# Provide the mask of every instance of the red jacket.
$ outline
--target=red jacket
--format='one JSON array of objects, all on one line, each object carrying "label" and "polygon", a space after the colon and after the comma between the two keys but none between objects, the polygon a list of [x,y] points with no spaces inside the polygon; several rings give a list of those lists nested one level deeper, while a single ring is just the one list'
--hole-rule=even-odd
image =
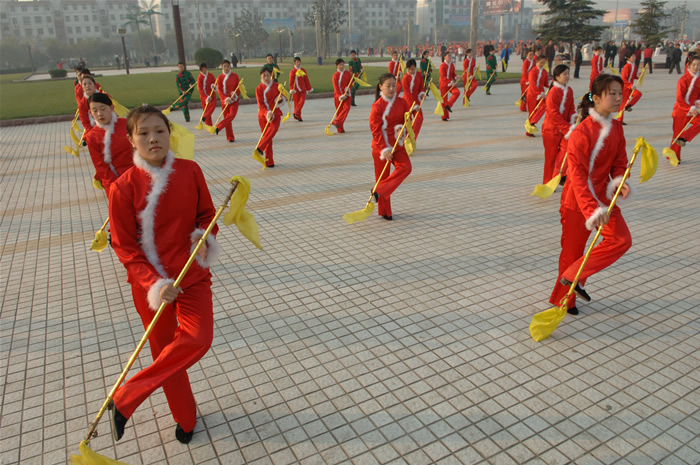
[{"label": "red jacket", "polygon": [[389,73],[393,74],[395,78],[400,79],[401,71],[400,60],[395,61],[391,60],[388,65],[388,69]]},{"label": "red jacket", "polygon": [[627,166],[626,145],[623,128],[620,122],[613,119],[616,114],[612,113],[605,119],[593,109],[589,109],[589,116],[579,124],[570,136],[568,144],[568,157],[567,180],[562,193],[562,207],[581,211],[586,219],[586,226],[590,230],[595,219],[605,214],[616,189],[620,182]]},{"label": "red jacket", "polygon": [[422,95],[421,94],[425,92],[424,86],[423,77],[420,71],[416,70],[414,74],[405,73],[402,80],[403,92],[404,90],[403,98],[408,106],[409,108],[415,101],[416,105],[413,110],[416,112],[421,102]]},{"label": "red jacket", "polygon": [[700,80],[698,77],[700,76],[700,72],[695,75],[692,74],[687,70],[684,75],[679,80],[677,86],[676,101],[673,112],[674,113],[680,116],[687,115],[692,106],[698,106],[698,101],[700,101]]},{"label": "red jacket", "polygon": [[[207,100],[206,99],[212,91],[212,88],[216,88],[216,79],[213,74],[209,73],[205,74],[200,73],[197,79],[197,85],[198,89],[201,99]],[[212,98],[216,99],[215,94],[212,94]]]},{"label": "red jacket", "polygon": [[532,69],[535,65],[535,60],[534,58],[531,60],[525,59],[522,66],[521,83],[525,82],[526,86],[529,82],[529,74]]},{"label": "red jacket", "polygon": [[[109,199],[109,213],[112,244],[115,252],[127,270],[127,282],[146,289],[150,308],[156,310],[160,304],[159,292],[162,286],[173,282],[186,263],[193,249],[192,239],[194,235],[203,233],[216,214],[201,168],[194,162],[175,158],[171,151],[160,168],[153,167],[137,154],[133,157],[135,165],[112,184]],[[207,241],[208,255],[206,262],[199,258],[193,263],[180,286],[185,292],[190,285],[210,277],[209,266],[215,261],[218,250],[215,237],[219,227],[215,226]]]},{"label": "red jacket", "polygon": [[345,69],[342,73],[337,71],[333,75],[332,79],[333,81],[334,95],[337,99],[344,94],[350,96],[350,91],[349,84],[353,74]]},{"label": "red jacket", "polygon": [[576,116],[576,108],[573,91],[568,85],[564,86],[553,80],[553,85],[548,94],[546,100],[546,116],[543,125],[543,131],[550,131],[563,133],[567,139],[573,129]]},{"label": "red jacket", "polygon": [[[269,86],[261,82],[256,89],[256,97],[259,109],[258,116],[261,117],[266,117],[268,112],[275,108],[275,101],[280,94],[279,89],[279,84],[272,81]],[[286,100],[281,96],[275,110],[275,116],[282,116],[283,112],[282,109],[286,104]]]},{"label": "red jacket", "polygon": [[439,68],[440,79],[439,84],[442,87],[448,85],[456,79],[456,74],[454,61],[449,63],[443,62]]},{"label": "red jacket", "polygon": [[96,171],[94,178],[101,182],[108,196],[113,182],[133,166],[133,148],[127,137],[126,118],[116,118],[116,113],[113,113],[113,119],[109,124],[102,127],[98,124],[86,134],[85,138],[92,161]]},{"label": "red jacket", "polygon": [[[382,95],[372,106],[370,112],[369,120],[372,137],[372,148],[376,150],[381,151],[386,148],[391,149],[396,141],[396,138],[405,121],[404,116],[410,107],[403,98],[398,97],[396,93],[390,101]],[[403,146],[403,142],[401,140],[398,145]]]},{"label": "red jacket", "polygon": [[290,90],[294,90],[298,92],[306,92],[310,91],[312,87],[311,87],[308,75],[304,68],[299,68],[299,70],[307,74],[301,77],[296,76],[297,69],[293,67],[291,71],[290,70],[289,81],[290,85],[289,86]]},{"label": "red jacket", "polygon": [[594,54],[591,60],[591,65],[592,69],[591,74],[591,80],[594,79],[603,72],[603,67],[604,61],[602,55]]},{"label": "red jacket", "polygon": [[219,75],[216,79],[216,84],[219,97],[223,104],[226,98],[232,97],[235,89],[235,94],[239,97],[241,93],[240,88],[238,88],[240,81],[239,77],[235,72],[231,72],[227,75],[223,73]]},{"label": "red jacket", "polygon": [[549,86],[548,73],[543,67],[539,68],[535,66],[531,69],[528,79],[529,85],[527,93],[531,97],[538,97],[545,92],[545,89]]},{"label": "red jacket", "polygon": [[474,57],[466,57],[463,62],[463,71],[465,71],[465,78],[468,78],[467,79],[473,75],[475,71],[476,67],[476,58]]},{"label": "red jacket", "polygon": [[626,88],[631,88],[637,78],[638,79],[637,71],[638,71],[637,63],[633,63],[627,62],[624,66],[621,73],[621,77]]}]

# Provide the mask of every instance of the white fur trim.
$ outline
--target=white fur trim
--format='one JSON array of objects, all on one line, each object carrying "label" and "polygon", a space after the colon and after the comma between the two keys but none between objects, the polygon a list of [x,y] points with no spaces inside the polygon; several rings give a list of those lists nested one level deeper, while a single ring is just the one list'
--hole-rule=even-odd
[{"label": "white fur trim", "polygon": [[[606,194],[608,199],[612,200],[613,197],[619,185],[623,178],[623,176],[618,176],[611,179],[608,184],[606,190]],[[620,195],[617,202],[620,203],[631,198],[629,197],[634,194],[634,190],[633,186],[626,182],[629,189],[629,193],[628,194],[627,199],[623,199]]]},{"label": "white fur trim", "polygon": [[96,122],[97,126],[105,130],[103,141],[104,148],[103,151],[103,158],[105,163],[107,163],[110,169],[117,177],[119,176],[112,162],[111,153],[111,137],[114,130],[114,126],[118,119],[116,114],[113,110],[110,122],[104,126]]},{"label": "white fur trim", "polygon": [[544,67],[540,68],[539,69],[538,76],[535,85],[537,89],[540,85],[542,74],[544,70]]},{"label": "white fur trim", "polygon": [[165,191],[175,158],[173,151],[168,151],[163,167],[155,167],[150,165],[139,155],[137,151],[134,151],[134,165],[138,168],[146,172],[151,178],[151,189],[146,198],[146,207],[138,215],[141,222],[142,235],[140,241],[145,254],[150,263],[161,276],[166,277],[168,276],[160,262],[155,241],[155,234],[154,229],[156,208],[161,194]]},{"label": "white fur trim", "polygon": [[603,117],[592,108],[589,108],[589,116],[601,126],[599,135],[590,157],[588,180],[587,181],[589,190],[594,198],[600,206],[604,205],[596,195],[593,185],[592,186],[591,174],[593,170],[597,156],[602,149],[605,141],[609,134],[612,126],[612,120],[614,116],[612,113],[606,118]]},{"label": "white fur trim", "polygon": [[160,306],[162,302],[160,295],[160,290],[165,286],[170,284],[174,284],[175,280],[167,278],[160,278],[150,287],[147,293],[147,299],[149,307],[152,311],[157,311]]},{"label": "white fur trim", "polygon": [[388,103],[383,113],[382,118],[382,135],[385,143],[387,147],[393,146],[389,142],[387,130],[388,130],[388,124],[387,117],[396,98],[397,94],[395,93],[393,97],[389,99],[382,94],[380,94],[382,99]]},{"label": "white fur trim", "polygon": [[700,77],[700,72],[699,72],[695,74],[691,73],[689,69],[687,72],[692,76],[693,76],[693,78],[690,84],[689,84],[687,92],[685,96],[685,100],[688,105],[691,105],[690,98],[691,93],[698,78],[699,75]]},{"label": "white fur trim", "polygon": [[381,160],[386,160],[387,156],[390,154],[392,149],[388,147],[381,150],[380,159]]},{"label": "white fur trim", "polygon": [[277,108],[280,109],[284,114],[287,107],[287,100],[280,92],[280,96],[278,97],[279,101],[277,105]]},{"label": "white fur trim", "polygon": [[268,85],[267,83],[267,86],[263,93],[263,97],[265,106],[268,111],[272,110],[271,109],[268,102],[267,95],[273,84],[275,84],[273,80],[272,79]]},{"label": "white fur trim", "polygon": [[565,108],[565,106],[569,91],[569,86],[567,85],[562,85],[555,80],[553,80],[553,85],[562,91],[562,98],[559,107],[559,112],[562,116],[563,115]]},{"label": "white fur trim", "polygon": [[224,77],[222,80],[223,88],[223,92],[225,96],[228,95],[227,90],[227,81],[231,75],[232,74],[231,70],[229,73],[222,72],[222,74]]},{"label": "white fur trim", "polygon": [[[207,248],[207,257],[206,261],[201,259],[199,255],[196,256],[196,260],[199,265],[204,268],[208,268],[212,265],[216,263],[221,250],[215,237],[211,234],[207,238],[206,242]],[[193,243],[191,247],[190,254],[193,252],[197,244],[195,241],[202,237],[205,233],[205,229],[197,228],[191,234],[190,239]]]},{"label": "white fur trim", "polygon": [[414,74],[412,76],[410,84],[409,89],[411,96],[413,93],[414,85],[417,75],[418,75],[417,72],[414,72]]},{"label": "white fur trim", "polygon": [[[398,124],[394,126],[394,129],[395,139],[398,139],[400,133],[403,127],[403,125],[402,124]],[[404,140],[406,136],[406,135],[405,131],[402,135],[401,139],[398,141],[398,145],[403,146],[404,144]]]},{"label": "white fur trim", "polygon": [[342,87],[342,83],[343,75],[346,71],[344,70],[339,72],[338,85],[339,91],[340,89],[342,93],[343,88]]},{"label": "white fur trim", "polygon": [[593,229],[593,225],[597,220],[597,219],[605,216],[607,212],[608,208],[606,207],[599,207],[594,211],[593,215],[586,220],[585,225],[588,230],[592,230]]}]

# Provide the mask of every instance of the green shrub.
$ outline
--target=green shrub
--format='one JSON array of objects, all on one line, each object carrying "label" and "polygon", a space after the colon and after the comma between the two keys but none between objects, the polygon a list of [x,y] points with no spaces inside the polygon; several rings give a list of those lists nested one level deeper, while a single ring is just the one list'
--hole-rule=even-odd
[{"label": "green shrub", "polygon": [[63,78],[67,76],[67,70],[63,69],[52,69],[48,71],[52,79],[53,78]]},{"label": "green shrub", "polygon": [[206,63],[208,68],[215,68],[220,65],[223,59],[223,56],[221,52],[217,50],[209,48],[201,48],[195,52],[195,60],[198,66],[202,63]]}]

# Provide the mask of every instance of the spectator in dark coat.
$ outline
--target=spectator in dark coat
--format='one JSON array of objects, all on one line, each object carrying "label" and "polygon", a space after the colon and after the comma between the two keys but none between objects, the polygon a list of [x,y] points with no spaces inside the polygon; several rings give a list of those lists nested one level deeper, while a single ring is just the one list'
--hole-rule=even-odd
[{"label": "spectator in dark coat", "polygon": [[580,44],[576,46],[575,56],[574,60],[575,66],[574,78],[578,79],[579,77],[579,73],[581,65],[583,61],[583,58]]},{"label": "spectator in dark coat", "polygon": [[681,74],[680,64],[682,57],[682,51],[680,47],[680,43],[677,43],[672,52],[671,51],[671,56],[669,74],[672,74],[674,67],[676,68],[678,74]]},{"label": "spectator in dark coat", "polygon": [[548,66],[551,75],[552,69],[552,64],[554,60],[556,53],[556,48],[554,44],[553,45],[553,40],[550,39],[547,44],[545,48],[545,54],[547,58]]}]

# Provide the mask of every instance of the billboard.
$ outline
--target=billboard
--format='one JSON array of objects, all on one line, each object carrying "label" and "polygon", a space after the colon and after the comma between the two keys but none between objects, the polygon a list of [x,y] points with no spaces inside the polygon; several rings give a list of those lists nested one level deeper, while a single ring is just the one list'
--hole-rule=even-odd
[{"label": "billboard", "polygon": [[450,14],[448,24],[451,26],[458,26],[456,27],[469,26],[470,24],[470,16],[466,15]]},{"label": "billboard", "polygon": [[482,0],[482,13],[485,15],[498,15],[510,13],[515,13],[520,12],[521,6],[521,0]]},{"label": "billboard", "polygon": [[275,31],[281,29],[286,29],[294,31],[294,18],[262,18],[262,26],[265,30],[270,31]]}]

